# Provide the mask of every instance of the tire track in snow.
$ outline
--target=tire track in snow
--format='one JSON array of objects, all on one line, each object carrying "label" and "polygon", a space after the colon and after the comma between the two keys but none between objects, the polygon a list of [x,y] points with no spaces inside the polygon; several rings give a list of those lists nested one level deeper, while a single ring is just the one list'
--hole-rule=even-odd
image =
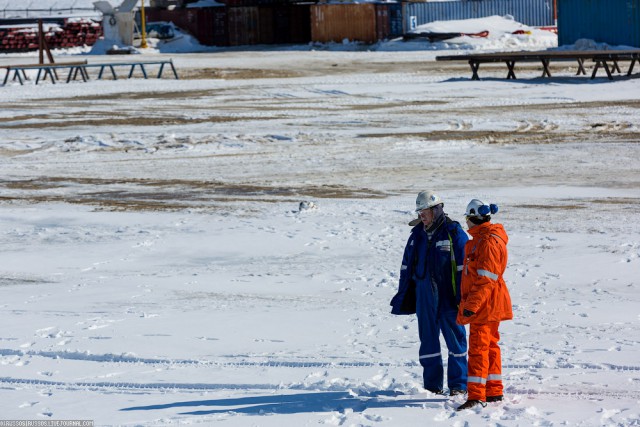
[{"label": "tire track in snow", "polygon": [[[251,361],[253,360],[230,361],[187,359],[174,359],[146,358],[126,355],[104,354],[90,354],[79,352],[66,352],[0,349],[0,356],[39,357],[55,359],[71,360],[106,363],[115,363],[153,365],[199,365],[207,367],[234,367],[238,368],[251,367],[300,368],[345,368],[368,367],[411,368],[421,366],[415,361],[395,363],[387,362],[357,361],[313,361],[269,360]],[[640,371],[640,365],[616,365],[608,363],[565,363],[555,366],[547,366],[543,364],[503,364],[504,369],[544,369],[555,370],[576,369],[602,371]]]},{"label": "tire track in snow", "polygon": [[295,368],[330,368],[381,367],[412,367],[419,366],[417,362],[395,363],[360,361],[295,361],[273,360],[252,361],[248,360],[234,361],[203,360],[191,359],[174,359],[146,358],[126,355],[106,354],[90,354],[79,352],[29,351],[6,349],[0,349],[0,356],[38,357],[69,360],[109,363],[143,364],[154,365],[158,364],[167,365],[200,365],[208,367],[272,367]]},{"label": "tire track in snow", "polygon": [[218,390],[245,390],[249,389],[258,390],[273,390],[282,388],[282,385],[274,384],[231,384],[195,383],[142,383],[120,382],[76,382],[54,381],[35,379],[4,377],[0,377],[0,384],[11,386],[12,385],[40,387],[52,387],[67,390],[83,389],[96,390],[110,390],[117,389],[121,390],[148,391],[182,390],[187,391]]},{"label": "tire track in snow", "polygon": [[587,391],[583,390],[569,390],[543,391],[532,389],[523,389],[515,387],[507,387],[506,392],[510,395],[542,396],[555,397],[569,397],[573,399],[590,400],[604,397],[626,399],[636,399],[640,398],[640,391],[624,390],[618,390],[592,389]]}]

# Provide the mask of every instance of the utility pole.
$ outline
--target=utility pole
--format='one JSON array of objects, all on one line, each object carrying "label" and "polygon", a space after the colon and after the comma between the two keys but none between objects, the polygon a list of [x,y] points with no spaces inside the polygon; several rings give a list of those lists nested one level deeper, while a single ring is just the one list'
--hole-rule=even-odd
[{"label": "utility pole", "polygon": [[146,25],[145,12],[145,8],[144,6],[145,0],[141,0],[141,10],[140,8],[141,16],[141,42],[140,47],[142,48],[146,48],[148,47],[146,39]]}]

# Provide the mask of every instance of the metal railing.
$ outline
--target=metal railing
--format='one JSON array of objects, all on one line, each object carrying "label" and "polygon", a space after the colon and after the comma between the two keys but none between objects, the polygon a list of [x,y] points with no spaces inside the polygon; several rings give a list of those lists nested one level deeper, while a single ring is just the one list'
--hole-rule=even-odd
[{"label": "metal railing", "polygon": [[175,79],[179,79],[173,59],[158,61],[148,61],[116,62],[89,64],[85,61],[77,62],[22,65],[9,65],[0,67],[6,69],[6,73],[3,82],[1,86],[6,86],[9,80],[11,72],[13,75],[13,81],[18,80],[21,85],[25,85],[25,81],[29,79],[25,71],[28,70],[37,70],[36,85],[41,81],[45,81],[49,77],[52,84],[56,84],[60,79],[56,70],[70,69],[65,83],[77,80],[78,75],[82,78],[83,82],[87,82],[90,78],[88,71],[89,68],[99,68],[99,72],[97,76],[98,80],[102,79],[105,71],[110,71],[113,80],[120,80],[115,70],[116,67],[129,67],[129,72],[127,78],[132,78],[136,67],[139,67],[145,80],[149,77],[145,66],[154,65],[160,65],[156,77],[156,78],[161,79],[166,65],[169,66]]}]

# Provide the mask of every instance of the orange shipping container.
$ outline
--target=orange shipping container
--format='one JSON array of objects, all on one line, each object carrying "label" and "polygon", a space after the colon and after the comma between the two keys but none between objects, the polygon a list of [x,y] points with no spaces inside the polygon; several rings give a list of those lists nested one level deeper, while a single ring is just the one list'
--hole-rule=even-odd
[{"label": "orange shipping container", "polygon": [[358,41],[368,43],[373,43],[377,41],[376,26],[376,14],[375,5],[370,3],[362,4],[317,4],[311,6],[311,41],[324,43],[329,42],[341,42],[345,39],[352,41]]}]

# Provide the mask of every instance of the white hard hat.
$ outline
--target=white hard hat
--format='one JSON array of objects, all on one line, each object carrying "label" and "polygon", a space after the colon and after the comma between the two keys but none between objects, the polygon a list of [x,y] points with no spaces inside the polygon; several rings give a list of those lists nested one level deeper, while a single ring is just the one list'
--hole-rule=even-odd
[{"label": "white hard hat", "polygon": [[443,204],[442,199],[438,195],[431,191],[421,191],[418,195],[416,201],[416,212],[426,209],[430,208],[439,204]]},{"label": "white hard hat", "polygon": [[466,217],[473,217],[477,218],[482,219],[491,214],[494,214],[498,212],[498,206],[494,204],[487,205],[482,201],[478,199],[472,199],[467,206],[465,214]]}]

